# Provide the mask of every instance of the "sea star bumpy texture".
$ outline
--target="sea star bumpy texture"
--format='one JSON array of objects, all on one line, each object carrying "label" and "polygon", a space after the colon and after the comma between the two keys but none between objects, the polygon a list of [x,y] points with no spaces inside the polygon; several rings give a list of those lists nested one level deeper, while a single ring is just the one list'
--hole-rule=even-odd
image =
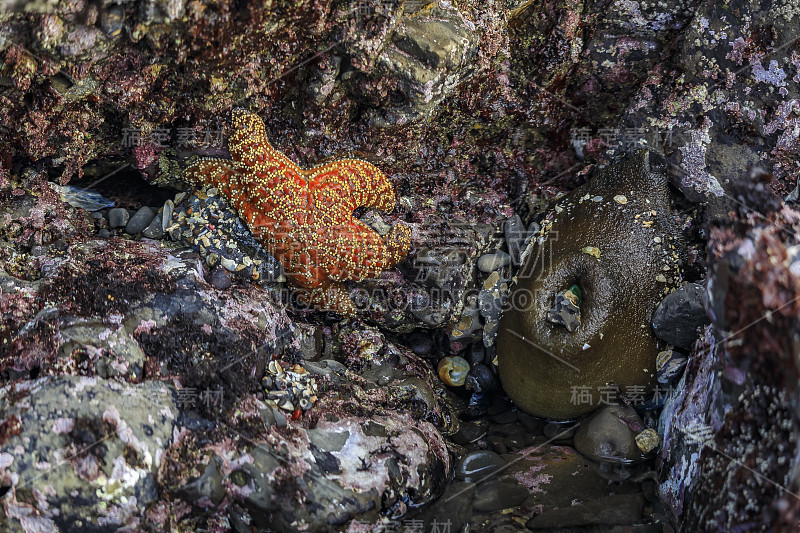
[{"label": "sea star bumpy texture", "polygon": [[355,208],[363,206],[388,211],[395,206],[394,190],[386,175],[370,163],[355,159],[339,160],[304,170],[269,143],[262,119],[254,114],[236,110],[232,116],[234,131],[228,143],[232,160],[203,158],[185,170],[185,178],[194,185],[215,187],[235,206],[253,234],[282,264],[288,278],[301,287],[309,290],[307,302],[320,309],[331,310],[346,316],[354,316],[356,308],[344,286],[343,281],[376,277],[405,257],[410,247],[410,229],[404,225],[396,225],[385,239],[352,215]]}]

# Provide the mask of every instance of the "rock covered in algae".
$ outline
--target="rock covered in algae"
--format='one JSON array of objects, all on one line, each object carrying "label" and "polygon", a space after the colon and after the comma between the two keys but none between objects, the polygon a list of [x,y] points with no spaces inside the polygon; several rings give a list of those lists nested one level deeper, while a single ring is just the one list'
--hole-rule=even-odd
[{"label": "rock covered in algae", "polygon": [[[654,310],[660,300],[680,279],[678,263],[682,247],[679,229],[672,219],[667,179],[663,173],[651,170],[649,152],[641,151],[625,161],[606,168],[586,185],[562,199],[548,216],[535,243],[528,252],[510,300],[511,307],[502,317],[498,340],[499,375],[505,390],[518,406],[533,415],[558,419],[575,417],[596,408],[610,386],[616,385],[622,393],[635,394],[640,398],[652,395],[656,384],[655,363],[659,348],[650,326]],[[580,323],[572,330],[547,319],[558,295],[575,284],[580,292]],[[584,253],[587,248],[596,249],[598,253]],[[614,201],[621,196],[625,196],[626,202]]]}]

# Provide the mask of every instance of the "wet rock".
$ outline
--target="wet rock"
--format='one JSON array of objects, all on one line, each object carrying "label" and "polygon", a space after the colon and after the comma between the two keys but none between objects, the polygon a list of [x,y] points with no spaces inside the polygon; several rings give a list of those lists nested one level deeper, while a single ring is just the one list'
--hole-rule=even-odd
[{"label": "wet rock", "polygon": [[518,506],[524,502],[529,494],[527,489],[513,478],[505,478],[500,480],[495,480],[479,484],[475,492],[473,503],[473,508],[479,512],[491,512]]},{"label": "wet rock", "polygon": [[60,330],[60,339],[63,343],[58,347],[63,361],[73,361],[81,374],[92,375],[96,374],[102,378],[125,377],[135,380],[142,379],[146,357],[138,343],[124,328],[110,327],[100,321],[90,320],[76,320],[73,324]]},{"label": "wet rock", "polygon": [[634,409],[628,406],[620,405],[608,405],[602,407],[581,423],[577,430],[574,438],[575,448],[587,457],[595,461],[604,462],[634,463],[643,461],[644,457],[635,440],[636,434],[643,429],[641,419]]},{"label": "wet rock", "polygon": [[[539,443],[508,455],[509,464],[508,469],[502,474],[511,476],[527,488],[532,497],[532,501],[544,514],[556,508],[569,509],[578,501],[589,501],[617,494],[641,493],[638,484],[629,480],[621,480],[610,483],[607,477],[571,447]],[[530,518],[530,510],[526,505],[528,515],[524,515],[524,522]]]},{"label": "wet rock", "polygon": [[524,426],[528,432],[532,435],[538,435],[542,434],[543,429],[546,424],[546,421],[532,416],[527,414],[528,413],[520,412],[517,415],[519,420]]},{"label": "wet rock", "polygon": [[390,42],[378,59],[380,74],[386,79],[395,79],[398,89],[395,106],[384,106],[373,111],[372,122],[377,125],[418,121],[432,112],[435,108],[471,70],[464,68],[477,53],[476,34],[458,10],[451,6],[442,4],[414,15],[403,17],[391,38]]},{"label": "wet rock", "polygon": [[506,460],[496,453],[488,450],[477,450],[469,453],[458,462],[455,467],[455,475],[457,479],[469,482],[477,482],[494,475],[498,475],[507,464]]},{"label": "wet rock", "polygon": [[484,254],[479,258],[477,263],[479,270],[487,274],[506,266],[510,264],[511,258],[508,253],[501,250],[499,250],[491,254]]},{"label": "wet rock", "polygon": [[636,435],[635,440],[637,445],[641,451],[647,454],[656,449],[660,444],[660,439],[658,434],[653,428],[647,428]]},{"label": "wet rock", "polygon": [[292,353],[296,353],[304,362],[316,361],[323,357],[324,341],[322,328],[307,324],[297,323],[292,342],[292,346],[288,348]]},{"label": "wet rock", "polygon": [[514,266],[520,266],[522,254],[524,250],[525,241],[528,235],[527,231],[519,215],[514,215],[506,221],[504,228],[504,233],[509,251],[510,260]]},{"label": "wet rock", "polygon": [[164,236],[163,223],[162,217],[156,214],[148,226],[142,231],[142,235],[148,238],[153,239],[159,239]]},{"label": "wet rock", "polygon": [[145,206],[136,211],[136,212],[130,219],[125,226],[125,232],[132,235],[138,234],[148,227],[155,217],[156,213],[152,208]]},{"label": "wet rock", "polygon": [[543,435],[549,440],[556,442],[568,441],[574,437],[576,430],[576,424],[572,423],[559,423],[549,422],[544,425],[542,429]]},{"label": "wet rock", "polygon": [[515,422],[518,420],[517,415],[515,411],[509,408],[498,412],[490,411],[489,416],[492,421],[497,424],[507,424]]},{"label": "wet rock", "polygon": [[331,359],[324,359],[319,361],[313,362],[308,361],[304,364],[307,370],[314,375],[334,378],[338,374],[344,374],[348,368],[338,361]]},{"label": "wet rock", "polygon": [[421,520],[424,525],[441,524],[444,530],[446,523],[452,532],[459,532],[472,515],[472,504],[475,491],[475,484],[457,481],[450,484],[442,496],[434,503],[417,517],[409,514],[409,519]]},{"label": "wet rock", "polygon": [[517,421],[512,423],[503,424],[492,427],[488,433],[491,436],[498,436],[502,437],[502,442],[506,449],[512,451],[518,450],[526,447],[530,445],[534,442],[534,437],[528,433],[523,425]]},{"label": "wet rock", "polygon": [[407,270],[407,277],[428,287],[440,289],[454,287],[457,277],[463,277],[466,273],[462,271],[462,266],[466,264],[466,259],[469,254],[465,249],[450,247],[440,247],[435,248],[423,247],[409,251],[408,261],[400,265]]},{"label": "wet rock", "polygon": [[641,494],[620,494],[574,505],[561,509],[553,509],[532,518],[526,524],[527,528],[535,530],[557,528],[597,526],[606,527],[616,525],[629,525],[641,522],[645,501]]},{"label": "wet rock", "polygon": [[231,287],[232,282],[228,273],[223,267],[217,266],[211,271],[210,278],[210,284],[215,288],[221,290],[225,290]]},{"label": "wet rock", "polygon": [[[487,414],[492,417],[495,417],[502,414],[508,413],[513,416],[516,416],[511,410],[511,405],[508,399],[503,395],[490,395],[490,404],[488,408]],[[503,423],[502,421],[497,423]]]},{"label": "wet rock", "polygon": [[[442,480],[433,476],[448,476],[449,458],[442,440],[431,426],[417,424],[407,417],[392,414],[388,416],[374,415],[367,421],[357,417],[347,417],[335,421],[321,420],[313,430],[301,430],[301,440],[287,442],[276,435],[269,446],[261,446],[260,465],[254,464],[250,472],[256,483],[257,493],[245,492],[255,523],[268,523],[282,531],[302,529],[316,532],[327,531],[331,524],[343,524],[355,517],[377,517],[376,511],[387,505],[380,498],[389,496],[389,506],[394,502],[389,494],[408,494],[406,481],[413,471],[417,479],[414,499],[419,503],[428,502],[443,489]],[[282,467],[291,457],[292,468],[303,467],[300,475]],[[281,483],[292,483],[293,491],[275,490]],[[298,496],[304,500],[304,505],[296,506]],[[282,446],[289,448],[289,453],[280,450]],[[372,464],[371,468],[364,469],[364,464]],[[250,455],[259,448],[255,447],[249,451]]]},{"label": "wet rock", "polygon": [[104,217],[102,213],[98,212],[92,212],[91,215],[95,225],[98,228],[105,228],[108,224],[108,220]]},{"label": "wet rock", "polygon": [[216,189],[210,189],[204,194],[178,194],[172,210],[167,208],[167,203],[161,217],[163,226],[166,214],[171,211],[172,219],[164,230],[171,238],[199,252],[209,267],[214,268],[221,265],[233,275],[252,282],[266,283],[285,280],[281,265],[253,236],[243,221],[224,198],[219,195]]},{"label": "wet rock", "polygon": [[220,503],[225,496],[225,490],[222,484],[223,477],[220,471],[220,466],[222,463],[222,459],[218,457],[212,457],[201,476],[181,488],[179,492],[183,498],[190,502],[200,506],[206,506],[204,499],[211,502],[215,505]]},{"label": "wet rock", "polygon": [[469,362],[470,366],[473,367],[478,364],[483,364],[486,359],[486,352],[485,348],[482,343],[472,343],[464,355],[465,359]]},{"label": "wet rock", "polygon": [[483,342],[484,346],[489,347],[495,345],[496,335],[498,330],[501,313],[509,290],[508,280],[502,278],[498,272],[492,272],[484,282],[478,295],[478,305],[481,315],[484,319],[483,334]]},{"label": "wet rock", "polygon": [[467,376],[465,384],[467,390],[469,390],[480,393],[486,393],[491,392],[497,388],[500,383],[494,373],[485,365],[478,363],[472,366]]},{"label": "wet rock", "polygon": [[687,283],[666,296],[657,307],[653,317],[653,326],[656,336],[670,344],[687,350],[691,348],[698,336],[698,328],[708,324],[710,320],[705,310],[705,289],[702,285],[695,283]]},{"label": "wet rock", "polygon": [[675,382],[682,374],[687,364],[688,358],[676,351],[671,349],[667,349],[659,353],[656,364],[657,373],[657,380],[660,385],[668,385]]},{"label": "wet rock", "polygon": [[407,341],[411,349],[416,355],[420,355],[422,356],[431,354],[434,349],[434,341],[432,337],[428,332],[418,331],[409,335]]},{"label": "wet rock", "polygon": [[108,213],[109,223],[110,228],[114,229],[117,228],[125,227],[130,219],[130,215],[127,210],[123,208],[118,207],[110,209]]},{"label": "wet rock", "polygon": [[472,393],[469,399],[467,407],[461,415],[460,415],[463,420],[472,420],[484,417],[487,413],[489,407],[491,395],[487,395],[482,393]]},{"label": "wet rock", "polygon": [[286,417],[286,415],[277,408],[268,405],[259,411],[267,427],[274,425],[280,428],[283,427],[287,427],[288,423]]},{"label": "wet rock", "polygon": [[488,423],[487,421],[476,420],[474,421],[470,421],[462,422],[458,432],[453,437],[454,442],[463,445],[472,443],[478,440],[487,433]]},{"label": "wet rock", "polygon": [[479,317],[479,312],[477,308],[471,306],[464,309],[460,320],[452,329],[449,336],[450,340],[451,349],[455,352],[461,351],[466,345],[481,338],[482,328]]},{"label": "wet rock", "polygon": [[[10,488],[3,504],[14,512],[0,520],[15,527],[30,520],[27,516],[35,515],[40,526],[52,531],[125,526],[131,516],[137,516],[141,508],[155,502],[159,496],[156,481],[160,460],[178,427],[179,408],[176,402],[177,395],[173,384],[153,380],[137,385],[76,376],[57,376],[19,383],[0,389],[0,418],[19,420],[19,430],[0,444],[0,479],[7,480]],[[32,500],[24,495],[36,491],[40,496]],[[54,507],[59,511],[55,516],[48,511]]]},{"label": "wet rock", "polygon": [[533,444],[535,441],[534,437],[527,433],[518,432],[514,434],[506,436],[503,441],[503,443],[508,451],[517,451]]}]

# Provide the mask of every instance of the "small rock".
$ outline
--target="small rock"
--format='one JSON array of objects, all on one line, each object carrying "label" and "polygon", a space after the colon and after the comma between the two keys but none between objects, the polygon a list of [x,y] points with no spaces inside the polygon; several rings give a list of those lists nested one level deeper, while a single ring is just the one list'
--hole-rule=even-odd
[{"label": "small rock", "polygon": [[521,262],[521,256],[524,249],[524,245],[527,235],[527,231],[523,224],[519,215],[514,215],[505,222],[504,233],[509,251],[510,258],[514,266],[520,266]]},{"label": "small rock", "polygon": [[409,346],[414,354],[422,356],[431,354],[434,349],[434,341],[430,334],[422,331],[417,331],[411,334],[410,334],[407,340]]},{"label": "small rock", "polygon": [[655,449],[660,445],[660,438],[657,432],[651,428],[647,428],[635,436],[635,441],[640,450],[645,453],[649,453]]},{"label": "small rock", "polygon": [[505,479],[479,485],[476,490],[473,502],[473,507],[475,511],[487,513],[519,506],[526,500],[529,494],[528,490],[518,482],[512,478]]},{"label": "small rock", "polygon": [[512,423],[497,425],[490,429],[489,434],[491,437],[498,436],[502,437],[502,441],[507,450],[513,451],[521,449],[533,444],[534,438],[526,430],[524,425],[517,421]]},{"label": "small rock", "polygon": [[519,420],[530,434],[535,436],[543,434],[542,432],[543,428],[546,424],[544,420],[537,418],[520,411],[517,414]]},{"label": "small rock", "polygon": [[535,438],[526,432],[521,432],[506,436],[503,441],[504,444],[509,451],[516,451],[527,447],[534,443]]},{"label": "small rock", "polygon": [[474,392],[483,393],[491,392],[496,389],[499,384],[497,377],[493,374],[489,368],[483,364],[478,363],[473,365],[469,372],[465,383],[466,389]]},{"label": "small rock", "polygon": [[478,295],[478,306],[480,313],[484,320],[483,334],[482,334],[484,346],[488,347],[494,345],[495,340],[503,305],[509,290],[508,281],[500,276],[498,272],[493,272],[484,282],[482,287]]},{"label": "small rock", "polygon": [[99,228],[105,228],[108,224],[107,220],[102,213],[98,212],[92,212],[91,215],[95,225]]},{"label": "small rock", "polygon": [[122,7],[117,4],[113,4],[103,10],[100,17],[100,27],[108,36],[116,36],[120,34],[125,21],[125,13]]},{"label": "small rock", "polygon": [[687,363],[687,358],[671,349],[667,349],[659,353],[656,360],[657,379],[660,385],[667,385],[676,381],[682,375]]},{"label": "small rock", "polygon": [[518,420],[516,412],[510,409],[506,410],[498,413],[490,414],[490,417],[493,422],[497,424],[509,424],[517,421]]},{"label": "small rock", "polygon": [[223,478],[220,472],[219,466],[222,462],[221,458],[214,456],[208,463],[203,474],[180,489],[180,493],[185,500],[194,503],[198,503],[204,497],[209,499],[215,504],[219,504],[225,496],[225,490],[222,483]]},{"label": "small rock", "polygon": [[494,452],[486,450],[478,450],[469,453],[462,458],[457,464],[455,468],[455,477],[460,480],[470,482],[477,482],[487,477],[500,473],[507,464],[507,461],[498,454]]},{"label": "small rock", "polygon": [[110,237],[111,235],[110,231],[107,229],[103,228],[98,231],[98,234],[97,234],[99,238],[106,239]]},{"label": "small rock", "polygon": [[127,210],[123,208],[118,207],[110,209],[108,214],[109,222],[109,226],[112,228],[118,228],[125,227],[130,219],[130,216]]},{"label": "small rock", "polygon": [[552,422],[545,424],[542,430],[543,434],[547,439],[551,439],[556,442],[568,440],[573,438],[575,434],[575,424],[568,424]]},{"label": "small rock", "polygon": [[161,224],[164,231],[172,225],[172,215],[174,211],[174,204],[172,200],[167,200],[164,205],[161,215]]},{"label": "small rock", "polygon": [[214,287],[220,290],[225,290],[231,287],[232,283],[229,275],[225,269],[219,266],[218,266],[212,270],[210,277],[210,284]]},{"label": "small rock", "polygon": [[497,252],[490,254],[485,254],[480,257],[477,263],[479,270],[487,274],[506,266],[510,263],[511,259],[510,255],[502,250],[498,250]]},{"label": "small rock", "polygon": [[710,322],[705,310],[705,291],[702,285],[695,283],[689,283],[677,289],[665,297],[658,305],[653,316],[653,328],[656,336],[670,344],[687,350],[691,349],[698,335],[697,329]]},{"label": "small rock", "polygon": [[473,343],[466,352],[464,356],[469,363],[472,368],[477,364],[482,364],[486,359],[486,352],[485,348],[482,343]]},{"label": "small rock", "polygon": [[484,417],[487,413],[489,405],[488,395],[481,393],[472,393],[469,399],[468,406],[460,416],[462,420],[472,420]]},{"label": "small rock", "polygon": [[458,432],[453,435],[453,441],[461,445],[471,444],[486,435],[488,426],[488,421],[484,420],[476,420],[474,421],[467,421],[461,422]]},{"label": "small rock", "polygon": [[[447,528],[442,526],[441,532],[449,531],[453,533],[459,532],[472,515],[472,504],[476,485],[463,482],[454,482],[448,486],[444,494],[422,512],[418,519],[420,524],[430,524],[435,531],[433,524],[447,524]],[[412,529],[409,525],[394,531],[400,531],[404,529],[410,533]],[[389,532],[389,528],[381,529],[382,531]]]},{"label": "small rock", "polygon": [[480,338],[482,331],[482,326],[480,322],[478,309],[475,307],[467,307],[464,310],[458,323],[452,329],[449,336],[450,343],[452,351],[460,351],[468,344]]},{"label": "small rock", "polygon": [[635,440],[635,433],[631,426],[641,428],[642,420],[633,408],[625,405],[606,405],[596,411],[586,420],[581,423],[576,432],[574,439],[575,448],[587,458],[600,462],[625,463],[634,463],[641,462],[644,458]]},{"label": "small rock", "polygon": [[150,223],[141,233],[146,237],[152,239],[159,239],[163,237],[164,233],[161,216],[155,216]]},{"label": "small rock", "polygon": [[510,410],[511,406],[509,401],[504,397],[500,395],[493,395],[491,399],[491,403],[488,407],[487,415],[491,416],[495,416],[499,414]]},{"label": "small rock", "polygon": [[281,411],[270,406],[266,406],[266,408],[261,410],[260,413],[267,427],[274,425],[280,428],[287,427],[288,423],[286,417]]}]

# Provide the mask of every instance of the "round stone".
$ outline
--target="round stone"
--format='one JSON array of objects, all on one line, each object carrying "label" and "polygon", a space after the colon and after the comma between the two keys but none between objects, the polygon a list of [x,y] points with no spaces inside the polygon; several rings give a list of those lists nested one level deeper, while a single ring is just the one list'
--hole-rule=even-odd
[{"label": "round stone", "polygon": [[109,210],[109,226],[112,228],[116,228],[125,227],[129,220],[130,220],[130,216],[127,210],[123,208],[117,207]]},{"label": "round stone", "polygon": [[489,254],[485,254],[480,257],[478,261],[478,266],[479,270],[487,274],[506,266],[510,263],[511,259],[510,255],[502,250],[498,250],[497,252]]},{"label": "round stone", "polygon": [[641,419],[632,407],[623,405],[607,405],[600,408],[587,419],[581,423],[574,437],[575,448],[582,454],[592,460],[600,462],[625,463],[640,463],[644,458],[635,438],[637,433],[633,428],[640,428],[642,424]]},{"label": "round stone", "polygon": [[487,513],[519,506],[527,499],[529,492],[525,487],[515,480],[509,478],[479,485],[476,491],[473,502],[473,507],[476,511]]},{"label": "round stone", "polygon": [[478,450],[469,453],[462,458],[457,464],[455,468],[455,475],[457,479],[469,482],[476,482],[493,475],[500,473],[507,464],[507,461],[498,454],[494,452],[486,450]]}]

